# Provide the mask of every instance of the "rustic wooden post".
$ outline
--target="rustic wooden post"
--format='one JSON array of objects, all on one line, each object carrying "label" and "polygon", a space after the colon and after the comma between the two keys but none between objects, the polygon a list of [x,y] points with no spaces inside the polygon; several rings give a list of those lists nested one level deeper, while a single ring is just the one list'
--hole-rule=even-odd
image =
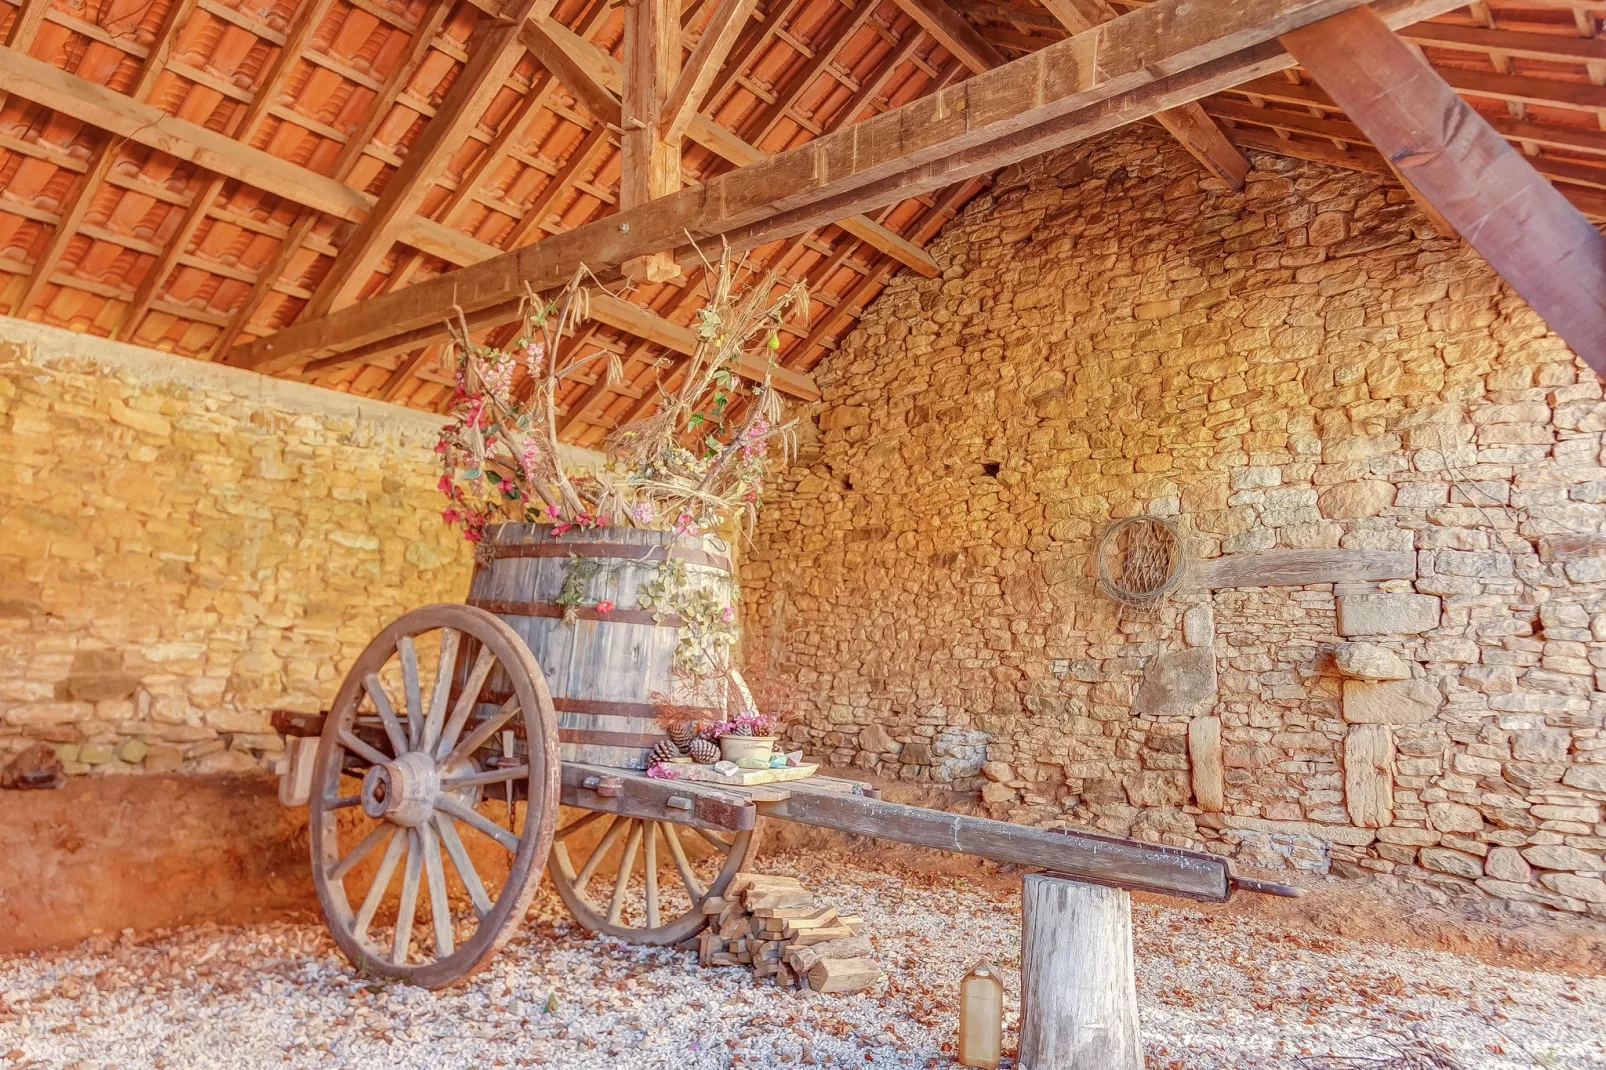
[{"label": "rustic wooden post", "polygon": [[1137,1014],[1129,892],[1042,874],[1029,874],[1023,880],[1022,916],[1021,1013],[1018,1050],[1019,1070],[1143,1070],[1143,1055]]}]

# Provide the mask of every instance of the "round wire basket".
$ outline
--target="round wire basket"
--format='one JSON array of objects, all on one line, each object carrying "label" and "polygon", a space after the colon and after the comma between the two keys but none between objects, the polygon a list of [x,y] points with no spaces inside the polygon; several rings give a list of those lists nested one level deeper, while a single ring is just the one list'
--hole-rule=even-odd
[{"label": "round wire basket", "polygon": [[1140,515],[1121,519],[1110,525],[1101,536],[1096,558],[1098,586],[1105,595],[1122,604],[1135,607],[1150,606],[1163,599],[1181,584],[1186,567],[1186,556],[1180,531],[1172,520],[1152,515]]}]

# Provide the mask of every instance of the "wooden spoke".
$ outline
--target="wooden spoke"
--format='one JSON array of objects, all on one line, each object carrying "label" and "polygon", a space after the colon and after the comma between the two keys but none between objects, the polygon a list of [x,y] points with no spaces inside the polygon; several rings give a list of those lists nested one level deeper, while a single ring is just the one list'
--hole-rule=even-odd
[{"label": "wooden spoke", "polygon": [[393,747],[394,756],[399,757],[408,751],[407,738],[382,687],[377,674],[369,672],[364,679],[364,687],[379,716]]},{"label": "wooden spoke", "polygon": [[577,875],[573,885],[578,893],[583,894],[586,886],[600,865],[607,852],[621,837],[628,829],[631,821],[616,816],[608,829],[597,844]]},{"label": "wooden spoke", "polygon": [[666,824],[663,831],[668,846],[681,880],[693,902],[698,904],[704,897],[704,889],[694,873],[679,836],[678,826]]},{"label": "wooden spoke", "polygon": [[436,800],[436,809],[447,813],[492,839],[511,852],[518,852],[519,838],[515,835],[450,795],[442,794]]},{"label": "wooden spoke", "polygon": [[657,928],[661,923],[657,879],[657,831],[660,823],[654,821],[645,822],[646,828],[644,839],[645,852],[644,857],[646,923],[648,928]]},{"label": "wooden spoke", "polygon": [[618,924],[621,918],[626,890],[637,852],[643,838],[643,821],[631,820],[629,834],[620,859],[607,917],[610,924]]},{"label": "wooden spoke", "polygon": [[730,854],[732,847],[732,841],[728,841],[722,838],[715,833],[697,826],[695,830],[703,839],[726,855]]},{"label": "wooden spoke", "polygon": [[422,730],[423,716],[416,649],[411,636],[404,636],[397,642],[397,650],[403,672],[409,745],[416,747]]},{"label": "wooden spoke", "polygon": [[432,753],[439,739],[446,715],[446,711],[461,633],[450,627],[441,629],[440,653],[419,749]]},{"label": "wooden spoke", "polygon": [[355,736],[350,730],[341,729],[339,733],[339,739],[342,745],[375,765],[383,765],[390,762],[391,758],[383,754],[375,748]]},{"label": "wooden spoke", "polygon": [[554,838],[560,841],[603,818],[611,815],[604,811],[588,811],[585,815],[559,830]]},{"label": "wooden spoke", "polygon": [[396,827],[388,822],[381,822],[364,837],[353,850],[327,871],[328,880],[339,881],[380,843],[388,839]]},{"label": "wooden spoke", "polygon": [[494,654],[487,648],[482,647],[464,687],[435,749],[437,757],[443,757],[453,749],[469,716],[477,703],[479,694],[496,661]]},{"label": "wooden spoke", "polygon": [[492,769],[478,773],[441,779],[442,788],[449,791],[472,786],[516,780],[527,778],[529,774],[529,767],[526,763],[512,767]]},{"label": "wooden spoke", "polygon": [[482,722],[466,737],[458,743],[440,764],[445,766],[449,766],[466,757],[481,747],[515,715],[519,712],[519,705],[516,697],[509,699],[489,718]]},{"label": "wooden spoke", "polygon": [[450,908],[447,894],[444,865],[440,846],[431,823],[427,823],[414,830],[423,847],[423,860],[431,907],[435,953],[436,958],[444,958],[453,952],[455,945]]},{"label": "wooden spoke", "polygon": [[417,829],[409,829],[406,836],[408,843],[408,853],[404,869],[403,880],[392,948],[391,961],[397,965],[403,965],[407,962],[420,882],[420,873],[423,861],[423,852],[421,848],[421,835]]},{"label": "wooden spoke", "polygon": [[442,843],[468,893],[477,914],[482,918],[490,912],[492,904],[459,836],[452,818],[446,814],[437,812],[434,816],[434,821]]},{"label": "wooden spoke", "polygon": [[366,939],[367,930],[387,890],[397,865],[406,847],[407,836],[402,835],[393,837],[387,847],[377,872],[353,923],[353,931],[359,940]]}]

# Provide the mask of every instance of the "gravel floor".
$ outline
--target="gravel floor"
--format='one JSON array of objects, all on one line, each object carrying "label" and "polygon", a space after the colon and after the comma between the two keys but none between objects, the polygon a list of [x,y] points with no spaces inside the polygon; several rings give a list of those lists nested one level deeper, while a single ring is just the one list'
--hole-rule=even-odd
[{"label": "gravel floor", "polygon": [[[0,957],[0,1068],[377,1067],[480,1068],[501,1066],[718,1068],[753,1065],[944,1067],[952,1064],[957,979],[983,953],[1012,976],[1018,965],[1018,900],[958,880],[883,873],[836,860],[767,858],[766,870],[794,873],[840,906],[863,914],[889,979],[870,994],[828,998],[756,983],[747,968],[698,969],[687,953],[637,949],[577,932],[550,891],[539,893],[529,921],[496,961],[465,986],[442,993],[368,983],[353,975],[319,925],[267,924],[243,928],[198,927],[136,940],[126,937],[51,955]],[[1135,911],[1141,1014],[1150,1068],[1345,1067],[1363,1065],[1331,1057],[1382,1055],[1412,1031],[1445,1045],[1462,1067],[1606,1067],[1606,980],[1493,967],[1451,955],[1318,937],[1238,918],[1212,918],[1184,909],[1138,906]]]}]

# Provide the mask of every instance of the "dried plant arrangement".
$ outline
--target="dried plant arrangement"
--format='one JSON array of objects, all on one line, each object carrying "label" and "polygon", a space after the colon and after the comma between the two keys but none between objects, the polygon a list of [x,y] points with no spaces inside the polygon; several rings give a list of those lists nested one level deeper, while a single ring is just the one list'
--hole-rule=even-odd
[{"label": "dried plant arrangement", "polygon": [[[793,423],[783,421],[781,398],[768,379],[745,379],[738,369],[772,366],[771,356],[779,347],[779,330],[789,316],[808,317],[808,298],[802,283],[781,288],[772,274],[759,275],[726,252],[705,274],[711,297],[692,326],[698,341],[673,390],[660,389],[659,409],[646,419],[615,430],[604,442],[604,463],[589,471],[571,471],[559,450],[558,431],[563,389],[589,373],[613,383],[623,378],[619,358],[609,350],[574,353],[578,326],[589,318],[590,293],[601,284],[582,266],[555,297],[526,293],[521,303],[519,333],[503,348],[475,342],[461,310],[449,325],[457,364],[456,385],[449,416],[436,445],[443,471],[438,486],[449,500],[442,519],[461,528],[469,541],[479,541],[487,524],[503,521],[546,523],[559,535],[572,528],[626,526],[698,534],[714,532],[738,517],[750,527],[761,501],[763,479],[772,446],[791,450]],[[527,373],[515,389],[519,369]]]}]

